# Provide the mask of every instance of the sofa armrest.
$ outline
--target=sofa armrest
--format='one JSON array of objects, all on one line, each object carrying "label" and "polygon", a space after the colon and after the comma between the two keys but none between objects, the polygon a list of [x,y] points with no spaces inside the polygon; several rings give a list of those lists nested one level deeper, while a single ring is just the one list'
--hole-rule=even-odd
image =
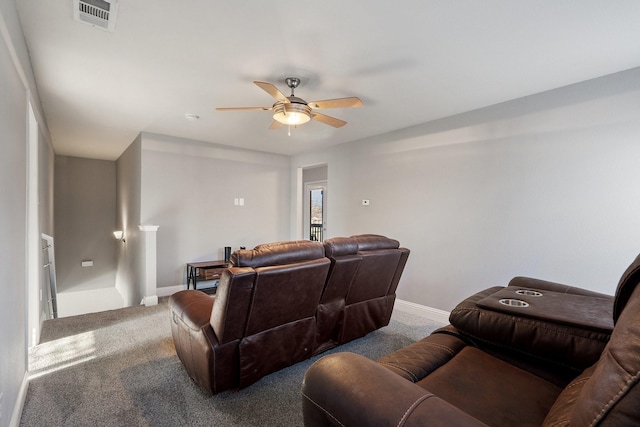
[{"label": "sofa armrest", "polygon": [[199,330],[209,324],[211,313],[215,298],[208,295],[201,291],[195,290],[182,290],[170,296],[168,304],[172,314],[172,322],[176,323],[179,319],[192,330]]},{"label": "sofa armrest", "polygon": [[[567,295],[567,303],[577,298],[586,301],[575,306],[566,305],[573,311],[583,310],[585,322],[571,323],[568,315],[565,320],[561,311],[562,299],[551,304],[548,318],[544,316],[544,301],[554,301],[547,299],[553,291],[545,291],[546,297],[529,297],[516,294],[513,287],[493,287],[477,293],[464,300],[451,311],[450,320],[452,325],[482,348],[489,346],[509,353],[513,352],[533,357],[545,363],[551,363],[571,369],[578,373],[597,361],[609,339],[613,326],[611,320],[611,309],[606,300],[578,295]],[[510,298],[530,301],[531,305],[525,308],[515,308],[503,307],[496,301],[506,296]],[[594,320],[592,325],[585,324],[588,319]],[[493,307],[487,304],[493,300]],[[542,304],[542,309],[536,309]]]},{"label": "sofa armrest", "polygon": [[575,295],[589,296],[599,298],[609,299],[613,306],[613,296],[573,286],[528,277],[516,276],[509,282],[508,287],[514,287],[526,289],[532,289],[540,291],[550,291]]},{"label": "sofa armrest", "polygon": [[382,426],[484,426],[486,425],[417,385],[397,375],[379,364],[364,357],[351,353],[336,353],[322,358],[313,364],[305,374],[302,387],[303,411],[304,423],[306,427],[339,425],[344,427],[369,425]]}]

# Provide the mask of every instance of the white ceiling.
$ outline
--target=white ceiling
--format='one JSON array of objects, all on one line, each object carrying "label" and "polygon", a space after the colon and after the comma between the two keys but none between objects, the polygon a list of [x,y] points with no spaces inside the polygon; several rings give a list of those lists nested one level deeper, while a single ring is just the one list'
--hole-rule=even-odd
[{"label": "white ceiling", "polygon": [[[108,32],[73,20],[72,0],[16,0],[23,26],[49,131],[57,154],[115,160],[141,131],[145,131],[283,154],[292,154],[352,141],[620,71],[640,66],[640,0],[419,0],[409,1],[193,0],[120,0],[115,31]],[[363,108],[322,110],[349,123],[339,130],[315,121],[292,130],[268,130],[272,118],[268,111],[217,112],[215,106],[270,106],[275,101],[251,82],[257,80],[272,82],[288,95],[284,79],[293,75],[303,80],[295,94],[308,101],[351,96],[361,97]],[[198,121],[185,120],[186,112],[200,116]]]}]

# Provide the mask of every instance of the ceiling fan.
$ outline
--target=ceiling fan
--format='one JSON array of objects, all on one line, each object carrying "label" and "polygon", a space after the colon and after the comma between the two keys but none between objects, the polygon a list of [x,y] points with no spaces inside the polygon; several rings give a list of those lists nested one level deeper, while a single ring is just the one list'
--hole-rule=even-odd
[{"label": "ceiling fan", "polygon": [[267,111],[272,110],[274,120],[268,129],[274,129],[279,128],[282,124],[292,126],[302,125],[312,119],[337,128],[344,126],[348,122],[314,111],[318,109],[335,108],[350,108],[363,106],[361,100],[356,97],[340,98],[309,102],[308,103],[302,99],[294,95],[294,91],[300,83],[300,78],[290,77],[285,80],[287,85],[291,90],[291,96],[285,96],[277,87],[270,83],[257,81],[252,82],[277,100],[271,107],[238,107],[216,108],[219,111],[262,110]]}]

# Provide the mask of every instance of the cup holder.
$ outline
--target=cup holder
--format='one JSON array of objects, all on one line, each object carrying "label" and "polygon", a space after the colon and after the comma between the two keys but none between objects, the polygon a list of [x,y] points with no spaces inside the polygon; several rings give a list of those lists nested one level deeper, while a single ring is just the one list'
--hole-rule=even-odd
[{"label": "cup holder", "polygon": [[500,299],[499,302],[501,304],[512,307],[520,307],[522,308],[529,307],[529,303],[526,302],[521,300],[515,299],[508,298],[504,299]]},{"label": "cup holder", "polygon": [[541,297],[543,294],[540,292],[532,290],[520,289],[518,290],[516,290],[515,293],[520,295],[536,297]]}]

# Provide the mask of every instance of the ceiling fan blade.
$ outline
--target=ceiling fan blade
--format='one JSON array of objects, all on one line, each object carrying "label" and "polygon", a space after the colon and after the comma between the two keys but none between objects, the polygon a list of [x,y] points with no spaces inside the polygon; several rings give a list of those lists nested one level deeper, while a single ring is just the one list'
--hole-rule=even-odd
[{"label": "ceiling fan blade", "polygon": [[278,129],[283,126],[282,123],[279,122],[275,120],[273,120],[273,121],[269,127],[270,130]]},{"label": "ceiling fan blade", "polygon": [[319,113],[314,112],[312,118],[323,123],[334,127],[337,128],[341,127],[347,124],[347,122],[336,118]]},{"label": "ceiling fan blade", "polygon": [[250,110],[260,110],[267,111],[272,109],[272,107],[219,107],[215,109],[218,111],[231,111]]},{"label": "ceiling fan blade", "polygon": [[350,97],[346,98],[340,98],[309,102],[308,105],[312,108],[316,109],[333,108],[351,108],[360,107],[363,105],[361,100],[356,97]]},{"label": "ceiling fan blade", "polygon": [[254,81],[254,85],[255,84],[277,100],[285,103],[289,103],[289,100],[277,87],[270,83],[257,81]]}]

